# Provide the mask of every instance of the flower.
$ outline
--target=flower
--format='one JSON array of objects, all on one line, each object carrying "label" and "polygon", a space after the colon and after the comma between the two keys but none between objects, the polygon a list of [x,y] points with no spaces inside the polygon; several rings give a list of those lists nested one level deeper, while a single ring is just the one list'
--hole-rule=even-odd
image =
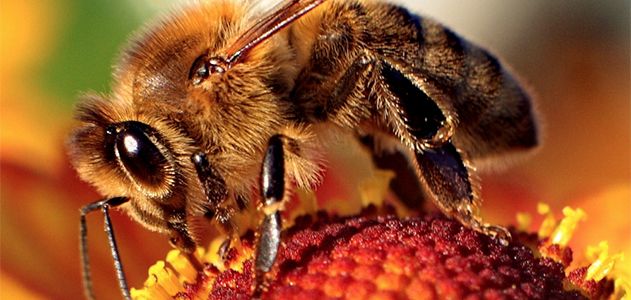
[{"label": "flower", "polygon": [[[517,299],[600,299],[615,295],[628,295],[628,281],[608,276],[622,255],[607,256],[606,242],[591,251],[595,258],[591,265],[569,270],[573,252],[566,245],[584,214],[580,209],[564,208],[564,219],[557,223],[553,218],[547,218],[543,225],[552,227],[544,237],[513,229],[514,240],[507,246],[502,246],[500,242],[465,227],[459,223],[440,214],[430,213],[415,217],[399,217],[391,210],[384,215],[372,206],[355,216],[341,217],[322,212],[314,216],[299,217],[291,228],[286,230],[284,242],[274,267],[267,277],[262,299],[296,299],[333,298],[356,299],[462,299],[466,298]],[[252,258],[254,254],[255,236],[250,232],[241,238],[241,245],[230,251],[225,262],[216,255],[220,240],[205,248],[198,248],[195,257],[206,264],[205,269],[197,273],[185,255],[174,249],[167,256],[166,262],[160,261],[149,269],[149,278],[142,289],[132,289],[134,299],[165,299],[173,297],[180,299],[247,299],[252,296],[253,272]],[[549,210],[539,209],[548,215]]]}]

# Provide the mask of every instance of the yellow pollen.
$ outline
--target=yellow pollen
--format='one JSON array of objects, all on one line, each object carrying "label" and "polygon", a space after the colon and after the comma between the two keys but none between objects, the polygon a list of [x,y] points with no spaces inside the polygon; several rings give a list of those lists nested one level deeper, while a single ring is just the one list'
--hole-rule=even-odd
[{"label": "yellow pollen", "polygon": [[172,250],[167,253],[166,260],[171,266],[175,270],[179,273],[180,284],[186,282],[191,283],[195,282],[197,275],[197,271],[194,266],[190,263],[189,259],[178,250]]},{"label": "yellow pollen", "polygon": [[157,283],[164,288],[166,292],[170,295],[175,295],[180,290],[181,286],[177,277],[171,268],[166,266],[165,261],[159,261],[155,264],[149,268],[149,272],[150,276],[155,276],[157,279]]},{"label": "yellow pollen", "polygon": [[158,261],[152,266],[148,270],[149,275],[147,280],[146,280],[142,289],[131,288],[130,292],[133,299],[170,299],[182,289],[182,287],[177,277],[171,268],[166,265],[164,261]]},{"label": "yellow pollen", "polygon": [[551,241],[552,244],[556,244],[562,247],[566,247],[574,232],[577,226],[578,222],[584,220],[586,216],[585,212],[579,208],[575,210],[569,207],[565,207],[563,210],[564,217],[559,224],[552,233],[550,242]]},{"label": "yellow pollen", "polygon": [[382,206],[388,192],[389,188],[390,181],[395,177],[395,173],[391,171],[385,170],[375,170],[374,176],[363,180],[359,185],[360,198],[362,202],[360,207],[358,211],[361,211],[361,208],[366,207],[372,204],[378,207]]},{"label": "yellow pollen", "polygon": [[606,241],[602,241],[595,247],[588,247],[587,252],[587,258],[594,260],[588,269],[585,278],[587,280],[592,280],[599,281],[609,274],[617,262],[623,260],[623,254],[619,253],[611,256],[609,256],[608,251],[608,244]]},{"label": "yellow pollen", "polygon": [[548,204],[542,203],[537,203],[537,210],[540,215],[544,215],[544,219],[541,224],[538,233],[539,239],[543,239],[550,236],[554,230],[556,226],[556,220]]},{"label": "yellow pollen", "polygon": [[211,262],[217,269],[221,271],[225,271],[226,268],[225,268],[223,263],[214,263],[217,262],[221,262],[222,260],[220,256],[219,255],[219,250],[223,243],[224,243],[224,239],[220,238],[216,238],[211,241],[211,242],[208,248],[208,251],[202,256],[201,260],[207,262]]},{"label": "yellow pollen", "polygon": [[631,300],[631,282],[628,277],[622,276],[620,277],[615,279],[614,284],[614,291],[610,299],[612,299]]},{"label": "yellow pollen", "polygon": [[308,215],[315,216],[318,210],[318,206],[316,194],[313,190],[297,188],[295,192],[299,201],[299,206],[289,211],[289,216],[286,222],[283,222],[283,227],[284,229],[292,227],[296,218],[304,215]]},{"label": "yellow pollen", "polygon": [[520,212],[516,214],[517,227],[518,231],[520,231],[527,232],[531,225],[532,221],[532,216],[529,214]]}]

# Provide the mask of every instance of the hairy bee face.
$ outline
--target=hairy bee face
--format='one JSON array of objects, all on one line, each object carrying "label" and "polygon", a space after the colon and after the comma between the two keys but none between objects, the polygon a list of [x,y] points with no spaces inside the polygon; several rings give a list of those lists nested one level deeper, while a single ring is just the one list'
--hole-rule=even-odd
[{"label": "hairy bee face", "polygon": [[[124,52],[115,70],[113,90],[110,96],[87,95],[83,98],[77,109],[77,117],[82,124],[73,134],[70,140],[71,157],[82,178],[95,186],[106,197],[129,197],[129,203],[122,206],[137,220],[155,230],[168,233],[176,222],[185,225],[189,216],[202,216],[208,213],[207,200],[191,159],[192,154],[203,151],[222,185],[213,189],[232,188],[222,201],[229,203],[238,198],[249,198],[255,180],[267,140],[283,126],[291,114],[287,97],[297,70],[289,61],[292,57],[286,40],[280,34],[249,53],[237,64],[228,68],[211,64],[213,57],[221,57],[223,52],[244,28],[250,17],[244,7],[226,2],[222,5],[205,5],[181,8],[177,13],[160,21],[131,43],[130,48]],[[173,213],[165,214],[165,209]]]}]

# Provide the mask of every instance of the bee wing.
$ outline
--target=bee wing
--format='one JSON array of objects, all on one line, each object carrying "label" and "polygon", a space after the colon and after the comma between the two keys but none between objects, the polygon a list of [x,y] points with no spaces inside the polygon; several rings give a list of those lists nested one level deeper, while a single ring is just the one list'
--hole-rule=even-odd
[{"label": "bee wing", "polygon": [[229,63],[234,63],[245,53],[252,48],[268,38],[297,19],[327,0],[283,0],[263,14],[261,18],[230,46],[227,50],[226,56]]}]

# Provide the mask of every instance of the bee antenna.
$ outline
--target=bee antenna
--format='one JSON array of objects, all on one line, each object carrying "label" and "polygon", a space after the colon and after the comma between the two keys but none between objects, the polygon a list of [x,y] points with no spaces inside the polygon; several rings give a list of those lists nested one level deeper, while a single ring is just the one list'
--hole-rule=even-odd
[{"label": "bee antenna", "polygon": [[226,52],[226,60],[230,66],[235,63],[246,53],[254,47],[266,40],[282,29],[292,23],[299,18],[323,3],[326,0],[308,0],[304,1],[298,0],[287,0],[280,3],[269,11],[241,36]]}]

